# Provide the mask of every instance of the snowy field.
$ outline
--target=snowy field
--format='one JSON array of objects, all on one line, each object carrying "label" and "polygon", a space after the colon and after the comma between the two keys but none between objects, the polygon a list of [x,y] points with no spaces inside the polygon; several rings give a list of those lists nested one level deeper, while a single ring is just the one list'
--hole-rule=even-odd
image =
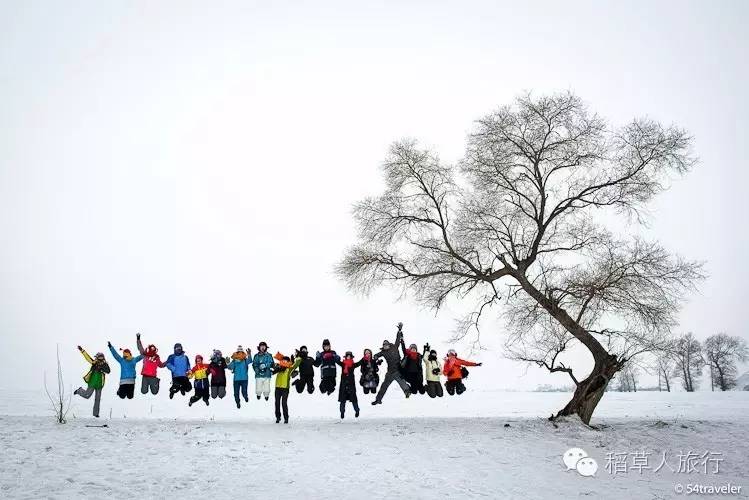
[{"label": "snowy field", "polygon": [[[610,393],[605,396],[593,421],[601,430],[590,429],[573,420],[553,425],[545,419],[568,398],[568,394],[470,391],[461,396],[434,400],[419,396],[407,401],[393,389],[382,406],[372,407],[361,393],[362,416],[354,420],[352,411],[343,422],[338,418],[336,396],[290,395],[291,423],[275,424],[271,402],[253,400],[239,411],[230,399],[188,408],[183,397],[169,401],[165,394],[123,402],[114,397],[115,386],[105,388],[101,419],[90,418],[90,402],[77,399],[68,425],[59,426],[46,416],[43,394],[7,391],[0,407],[0,444],[5,453],[0,475],[1,498],[197,498],[212,496],[273,499],[295,497],[315,498],[356,495],[378,498],[592,498],[749,498],[749,392],[713,393]],[[571,447],[583,448],[599,465],[594,477],[585,477],[563,465],[562,454]],[[742,486],[739,494],[677,494],[675,489],[727,485]],[[619,454],[618,473],[607,454]],[[633,470],[636,459],[651,469]],[[106,429],[86,426],[107,424]],[[678,471],[691,465],[692,472]]]}]

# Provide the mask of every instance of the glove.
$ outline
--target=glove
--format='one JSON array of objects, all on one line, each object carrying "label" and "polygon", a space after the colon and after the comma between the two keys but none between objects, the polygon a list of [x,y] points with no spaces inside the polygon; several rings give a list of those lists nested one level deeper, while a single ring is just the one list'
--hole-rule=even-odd
[{"label": "glove", "polygon": [[482,366],[482,363],[480,362],[476,364],[478,365],[476,366]]},{"label": "glove", "polygon": [[79,345],[78,344],[77,349],[82,352],[83,350],[83,348]]},{"label": "glove", "polygon": [[111,348],[112,346],[111,342],[109,340],[107,343],[107,346]]},{"label": "glove", "polygon": [[319,356],[320,356],[320,352],[318,351],[316,351],[316,357]]},{"label": "glove", "polygon": [[141,335],[140,333],[136,333],[136,338],[139,339],[140,339]]},{"label": "glove", "polygon": [[435,368],[433,369],[432,370],[432,374],[437,375],[440,373],[440,369],[439,368]]},{"label": "glove", "polygon": [[377,365],[381,365],[383,362],[382,358],[381,360],[380,358],[377,362]]}]

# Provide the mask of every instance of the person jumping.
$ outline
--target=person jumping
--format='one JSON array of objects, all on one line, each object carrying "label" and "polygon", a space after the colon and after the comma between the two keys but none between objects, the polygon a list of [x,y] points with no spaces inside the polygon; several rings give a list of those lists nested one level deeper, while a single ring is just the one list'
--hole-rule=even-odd
[{"label": "person jumping", "polygon": [[403,391],[406,398],[410,397],[410,390],[408,385],[400,374],[400,367],[401,359],[398,348],[403,336],[402,330],[403,324],[398,322],[397,329],[398,327],[395,343],[391,344],[388,340],[384,340],[381,351],[374,355],[375,362],[383,357],[387,363],[387,369],[386,374],[375,400],[371,404],[373,405],[382,404],[382,400],[390,384],[395,380]]},{"label": "person jumping", "polygon": [[455,394],[460,395],[467,390],[462,380],[468,375],[468,371],[464,368],[467,366],[482,366],[482,363],[478,363],[459,359],[455,350],[450,349],[444,364],[443,373],[448,379],[445,385],[445,389],[451,396]]}]

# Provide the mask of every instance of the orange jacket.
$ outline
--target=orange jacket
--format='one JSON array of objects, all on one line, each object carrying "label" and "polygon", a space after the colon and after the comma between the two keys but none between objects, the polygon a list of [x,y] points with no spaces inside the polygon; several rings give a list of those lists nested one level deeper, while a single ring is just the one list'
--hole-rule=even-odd
[{"label": "orange jacket", "polygon": [[477,363],[469,361],[463,360],[457,357],[448,357],[445,361],[443,369],[443,373],[447,378],[449,380],[462,380],[461,366],[477,366]]}]

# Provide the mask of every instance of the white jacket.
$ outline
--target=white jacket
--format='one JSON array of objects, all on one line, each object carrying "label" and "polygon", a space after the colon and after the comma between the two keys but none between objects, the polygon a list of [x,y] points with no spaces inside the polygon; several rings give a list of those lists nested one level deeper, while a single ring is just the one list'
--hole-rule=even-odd
[{"label": "white jacket", "polygon": [[[428,353],[423,357],[423,361],[425,366],[426,382],[439,382],[441,373],[441,365],[439,359],[432,361],[428,359]],[[437,374],[432,373],[434,369],[438,369]]]}]

